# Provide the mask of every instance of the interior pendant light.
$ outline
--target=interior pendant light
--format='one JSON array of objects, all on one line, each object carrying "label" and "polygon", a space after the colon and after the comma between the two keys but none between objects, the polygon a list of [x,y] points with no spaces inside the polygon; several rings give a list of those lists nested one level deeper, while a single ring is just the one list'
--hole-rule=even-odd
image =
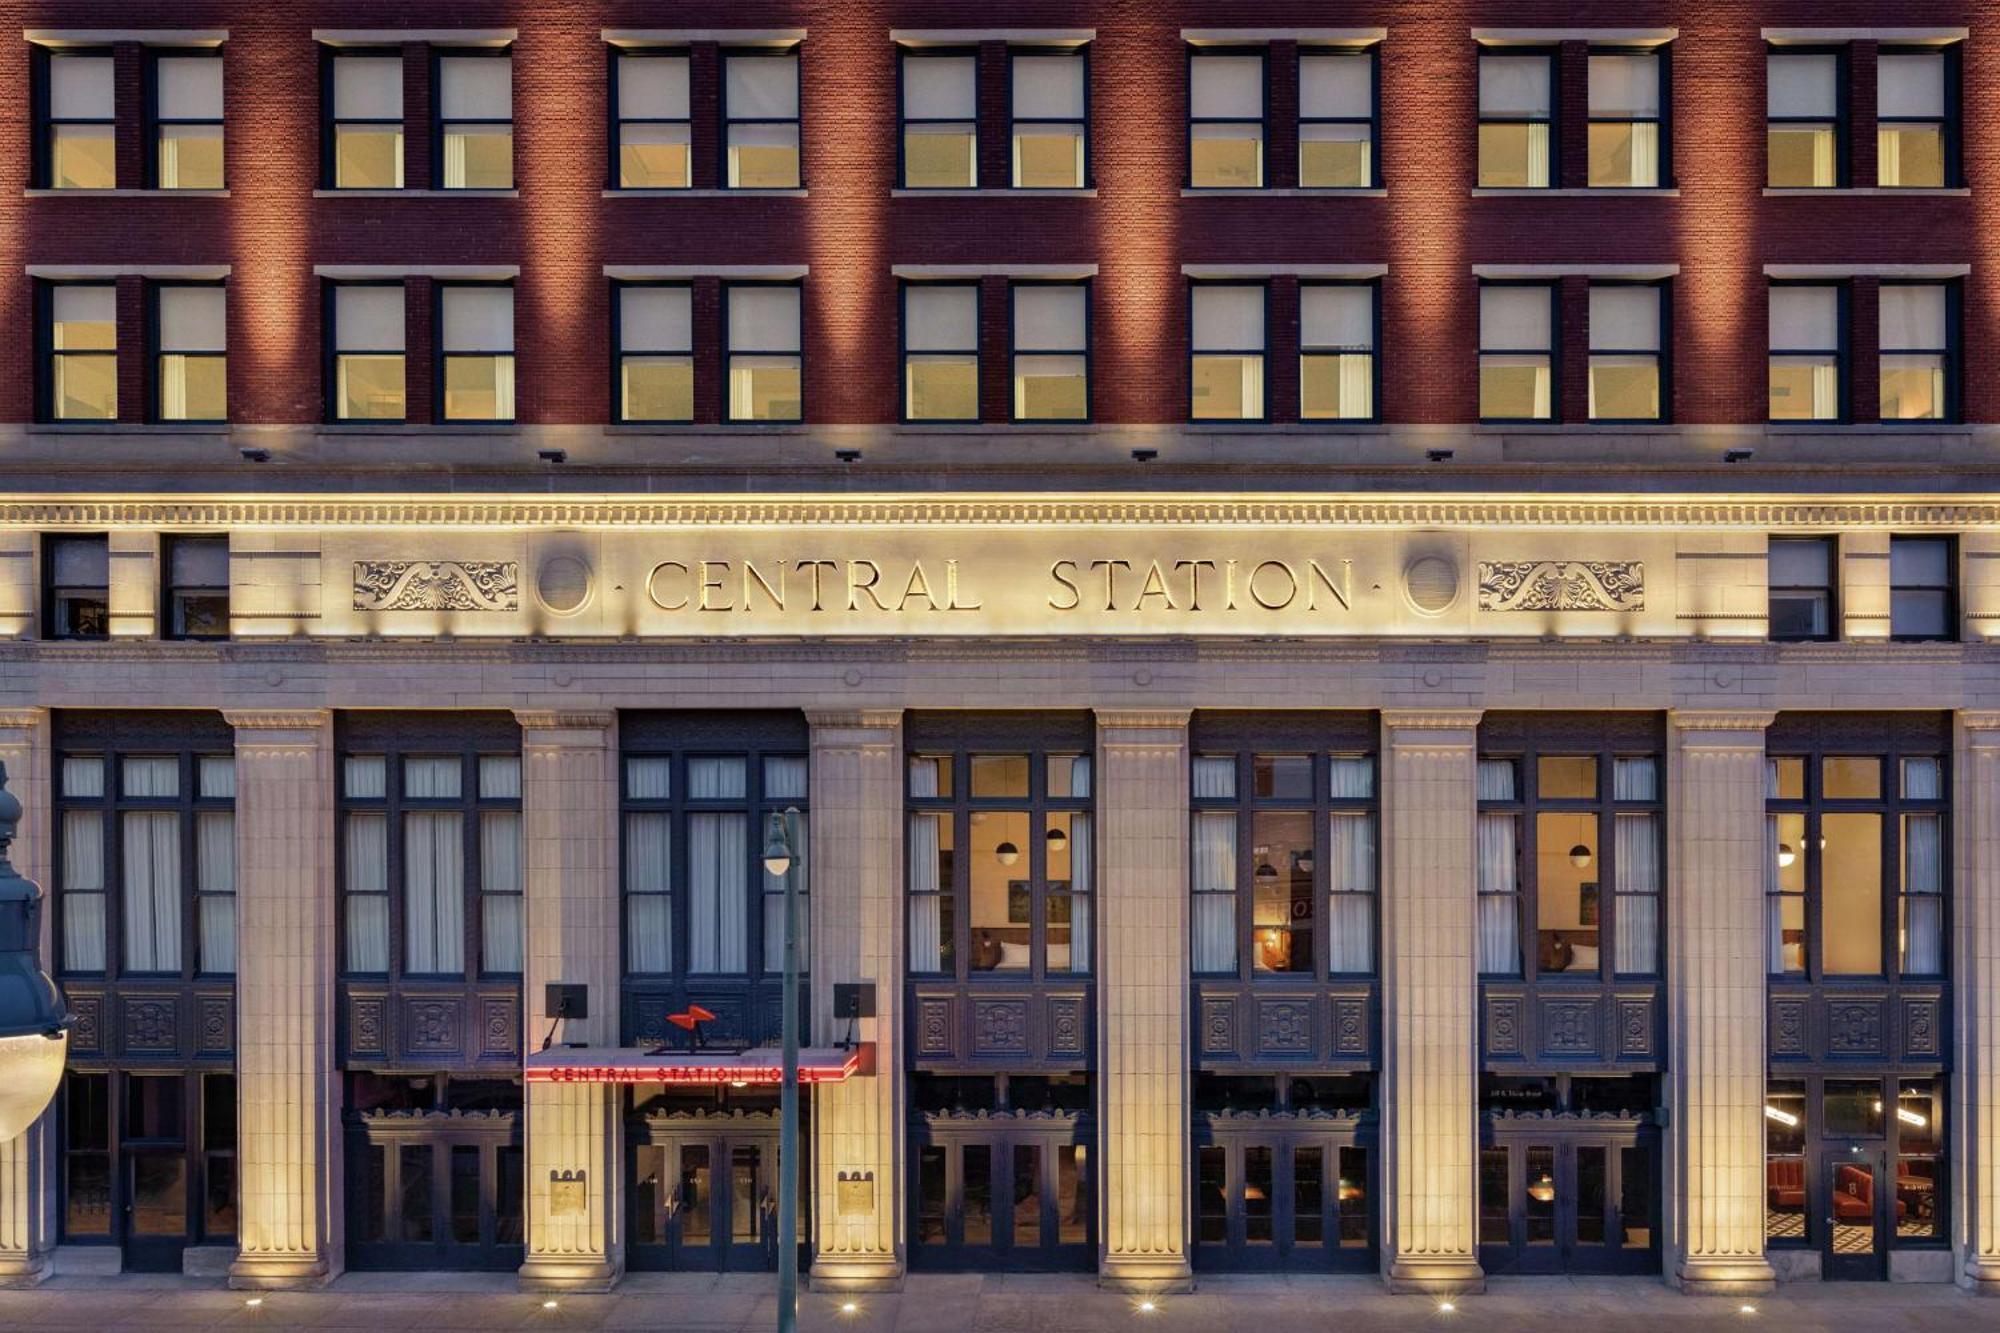
[{"label": "interior pendant light", "polygon": [[1052,852],[1062,852],[1067,848],[1069,839],[1067,834],[1061,827],[1051,827],[1047,832],[1045,840],[1047,848]]},{"label": "interior pendant light", "polygon": [[995,847],[995,855],[998,862],[1004,866],[1012,866],[1019,860],[1019,849],[1010,841],[1002,841]]},{"label": "interior pendant light", "polygon": [[1591,865],[1593,857],[1591,849],[1586,845],[1579,843],[1571,848],[1568,854],[1570,862],[1574,867],[1581,869],[1587,868]]},{"label": "interior pendant light", "polygon": [[1788,868],[1795,864],[1797,857],[1797,851],[1788,843],[1779,843],[1777,850],[1777,864],[1782,868]]}]

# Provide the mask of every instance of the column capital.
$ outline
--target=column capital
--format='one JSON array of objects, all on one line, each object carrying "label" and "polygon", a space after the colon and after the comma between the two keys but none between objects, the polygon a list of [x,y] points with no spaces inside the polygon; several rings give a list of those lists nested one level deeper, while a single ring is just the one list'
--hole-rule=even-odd
[{"label": "column capital", "polygon": [[1680,731],[1745,732],[1762,732],[1770,727],[1777,716],[1773,710],[1734,710],[1698,709],[1694,710],[1671,710],[1668,715],[1671,726]]},{"label": "column capital", "polygon": [[[2000,711],[1990,710],[1961,710],[1956,715],[1958,723],[1965,731],[1973,733],[2000,733]],[[1982,745],[1995,743],[1982,737],[1978,743]]]},{"label": "column capital", "polygon": [[812,733],[811,743],[816,748],[825,748],[830,742],[858,747],[872,744],[890,746],[904,716],[904,709],[806,709],[805,713]]},{"label": "column capital", "polygon": [[551,710],[517,709],[512,711],[517,723],[525,731],[572,731],[607,730],[615,726],[617,714],[611,710]]},{"label": "column capital", "polygon": [[1133,730],[1156,729],[1168,730],[1185,728],[1191,719],[1192,709],[1163,709],[1102,709],[1095,712],[1095,720],[1100,730]]},{"label": "column capital", "polygon": [[330,719],[330,709],[272,709],[268,710],[224,710],[225,721],[237,731],[305,731],[317,729]]},{"label": "column capital", "polygon": [[28,730],[37,727],[47,718],[49,710],[42,708],[8,708],[0,710],[0,730]]},{"label": "column capital", "polygon": [[1385,709],[1380,712],[1381,723],[1385,732],[1392,733],[1403,731],[1461,731],[1476,730],[1483,716],[1483,709]]}]

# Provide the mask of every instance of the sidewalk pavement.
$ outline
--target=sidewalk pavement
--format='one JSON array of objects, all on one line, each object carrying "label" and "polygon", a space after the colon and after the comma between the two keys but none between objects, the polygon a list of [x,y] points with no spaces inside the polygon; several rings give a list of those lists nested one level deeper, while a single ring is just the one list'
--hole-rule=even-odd
[{"label": "sidewalk pavement", "polygon": [[[1388,1295],[1373,1277],[1212,1276],[1192,1294],[1160,1297],[1148,1308],[1137,1298],[1098,1289],[1088,1275],[912,1275],[899,1293],[846,1298],[819,1293],[802,1294],[800,1328],[808,1333],[1286,1333],[1296,1330],[1406,1330],[1410,1333],[1579,1333],[1583,1330],[1756,1330],[1760,1333],[1927,1333],[1931,1330],[2000,1330],[2000,1304],[1944,1285],[1798,1283],[1752,1301],[1684,1297],[1653,1278],[1573,1279],[1559,1277],[1492,1279],[1487,1293],[1454,1300]],[[601,1329],[715,1333],[775,1329],[775,1282],[768,1274],[634,1274],[608,1295],[551,1297],[520,1292],[512,1274],[372,1274],[347,1274],[322,1291],[255,1294],[227,1291],[220,1279],[171,1276],[57,1277],[32,1290],[0,1292],[0,1328],[101,1333],[171,1329],[355,1330],[359,1333]]]}]

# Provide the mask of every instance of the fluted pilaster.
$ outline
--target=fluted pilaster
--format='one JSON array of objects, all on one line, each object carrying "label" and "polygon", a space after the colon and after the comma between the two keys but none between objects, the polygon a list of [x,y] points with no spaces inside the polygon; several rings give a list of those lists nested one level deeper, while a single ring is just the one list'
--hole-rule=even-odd
[{"label": "fluted pilaster", "polygon": [[1963,1165],[1958,1243],[1963,1255],[1959,1282],[1981,1294],[2000,1295],[2000,712],[1966,712],[1957,717],[1954,804],[1957,860],[1954,968],[1958,1039],[1954,1150]]}]

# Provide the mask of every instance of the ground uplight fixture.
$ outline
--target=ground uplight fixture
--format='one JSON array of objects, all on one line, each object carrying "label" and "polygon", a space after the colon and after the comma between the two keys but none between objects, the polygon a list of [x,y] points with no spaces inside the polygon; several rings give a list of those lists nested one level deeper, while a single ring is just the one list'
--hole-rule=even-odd
[{"label": "ground uplight fixture", "polygon": [[1453,1302],[1447,1300],[1445,1301],[1440,1301],[1437,1307],[1440,1314],[1450,1314],[1454,1312],[1456,1308]]},{"label": "ground uplight fixture", "polygon": [[246,461],[254,463],[261,463],[268,462],[271,456],[268,449],[257,447],[243,447],[238,450],[241,457]]},{"label": "ground uplight fixture", "polygon": [[537,450],[537,456],[543,462],[553,464],[561,464],[567,461],[567,451],[560,448],[544,448]]},{"label": "ground uplight fixture", "polygon": [[1723,457],[1726,463],[1738,463],[1748,461],[1754,457],[1754,450],[1747,448],[1733,448],[1725,451]]},{"label": "ground uplight fixture", "polygon": [[6,767],[0,763],[0,1142],[14,1139],[36,1121],[51,1100],[62,1078],[71,1019],[60,991],[40,966],[39,949],[43,894],[38,885],[18,874],[7,857],[23,812],[19,799],[5,789]]},{"label": "ground uplight fixture", "polygon": [[844,1315],[852,1315],[858,1313],[859,1308],[857,1303],[853,1301],[845,1301],[840,1307],[840,1312]]},{"label": "ground uplight fixture", "polygon": [[1426,450],[1426,457],[1429,462],[1440,463],[1451,461],[1455,455],[1455,450],[1443,448],[1434,448]]}]

